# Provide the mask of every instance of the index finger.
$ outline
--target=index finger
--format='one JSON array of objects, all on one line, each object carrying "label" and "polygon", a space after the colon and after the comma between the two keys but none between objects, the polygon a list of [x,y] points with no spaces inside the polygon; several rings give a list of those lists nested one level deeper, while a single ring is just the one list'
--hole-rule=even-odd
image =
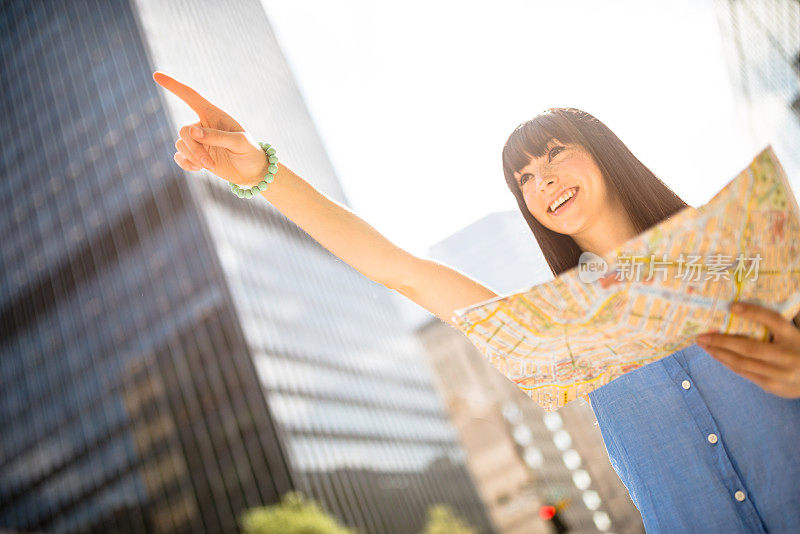
[{"label": "index finger", "polygon": [[731,304],[731,311],[749,319],[754,320],[763,324],[776,336],[788,336],[794,328],[789,320],[785,318],[778,312],[769,308],[753,303],[739,301]]},{"label": "index finger", "polygon": [[152,78],[160,85],[180,98],[192,108],[198,115],[202,119],[207,112],[216,107],[190,87],[159,71],[155,71]]}]

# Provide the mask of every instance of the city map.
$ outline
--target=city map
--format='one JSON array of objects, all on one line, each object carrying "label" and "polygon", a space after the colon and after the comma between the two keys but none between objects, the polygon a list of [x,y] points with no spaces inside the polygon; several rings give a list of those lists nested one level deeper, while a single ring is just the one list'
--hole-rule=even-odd
[{"label": "city map", "polygon": [[490,363],[549,413],[622,375],[695,343],[696,336],[708,330],[746,335],[766,341],[768,333],[762,324],[741,318],[728,310],[729,303],[741,300],[769,307],[791,320],[800,310],[800,212],[784,170],[769,144],[751,163],[701,208],[688,207],[601,257],[584,251],[580,264],[553,280],[454,311],[453,321]]}]

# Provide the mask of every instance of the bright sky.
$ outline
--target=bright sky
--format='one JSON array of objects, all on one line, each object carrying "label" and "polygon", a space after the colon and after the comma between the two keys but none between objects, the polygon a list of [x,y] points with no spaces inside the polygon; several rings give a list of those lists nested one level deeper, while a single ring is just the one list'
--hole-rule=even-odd
[{"label": "bright sky", "polygon": [[547,107],[570,106],[588,111],[609,126],[634,154],[692,206],[703,204],[750,162],[757,151],[735,106],[711,0],[539,1],[496,0],[492,2],[415,0],[401,2],[293,0],[262,0],[274,29],[354,211],[398,245],[418,255],[426,255],[427,247],[491,212],[517,208],[503,178],[500,155],[508,135],[519,124]]}]

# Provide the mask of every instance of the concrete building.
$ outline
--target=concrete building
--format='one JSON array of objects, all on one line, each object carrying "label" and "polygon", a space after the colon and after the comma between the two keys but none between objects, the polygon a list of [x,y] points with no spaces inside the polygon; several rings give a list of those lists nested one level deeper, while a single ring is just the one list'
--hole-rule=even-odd
[{"label": "concrete building", "polygon": [[[460,433],[474,479],[494,521],[503,533],[531,532],[534,524],[539,532],[551,532],[537,516],[540,505],[564,499],[570,504],[560,513],[574,532],[644,533],[642,520],[625,487],[611,465],[591,406],[583,399],[576,400],[554,413],[546,413],[511,381],[494,368],[461,332],[436,318],[421,324],[418,330],[427,348],[452,417]],[[507,294],[553,278],[528,227],[517,211],[507,211],[490,214],[430,248],[428,256],[459,269],[502,294]]]}]

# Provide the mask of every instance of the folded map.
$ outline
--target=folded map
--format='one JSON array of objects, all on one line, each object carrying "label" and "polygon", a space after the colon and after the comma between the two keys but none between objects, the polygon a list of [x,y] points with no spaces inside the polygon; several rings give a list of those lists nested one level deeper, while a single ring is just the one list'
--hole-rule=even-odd
[{"label": "folded map", "polygon": [[730,303],[741,300],[772,308],[791,320],[800,310],[800,211],[784,171],[770,144],[752,162],[701,208],[688,207],[601,257],[585,251],[578,265],[553,280],[454,311],[453,321],[495,368],[549,412],[555,410],[626,373],[693,344],[697,335],[708,330],[746,335],[765,341],[768,333],[763,325],[729,312]]}]

